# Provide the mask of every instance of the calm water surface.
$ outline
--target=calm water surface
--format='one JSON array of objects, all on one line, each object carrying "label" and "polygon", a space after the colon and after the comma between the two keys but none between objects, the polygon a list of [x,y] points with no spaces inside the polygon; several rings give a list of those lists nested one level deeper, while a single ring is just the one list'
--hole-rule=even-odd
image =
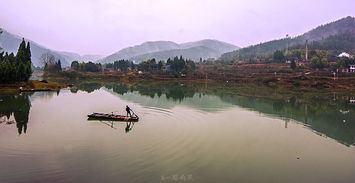
[{"label": "calm water surface", "polygon": [[[0,123],[0,183],[25,182],[148,182],[154,183],[163,182],[336,182],[355,182],[355,104],[351,104],[351,95],[343,95],[338,93],[306,94],[299,96],[295,94],[285,94],[273,89],[258,90],[233,88],[232,86],[219,86],[176,83],[170,84],[145,84],[132,86],[121,84],[106,84],[86,83],[76,87],[58,92],[41,92],[18,95],[0,94],[0,107],[1,121],[14,121],[14,124]],[[124,105],[128,105],[141,117],[138,123],[99,121],[88,121],[86,115],[93,112],[114,112],[124,114]]]}]

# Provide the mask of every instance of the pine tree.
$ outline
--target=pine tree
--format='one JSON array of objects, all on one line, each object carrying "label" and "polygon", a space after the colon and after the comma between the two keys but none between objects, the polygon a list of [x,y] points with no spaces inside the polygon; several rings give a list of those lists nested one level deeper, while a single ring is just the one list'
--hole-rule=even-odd
[{"label": "pine tree", "polygon": [[30,42],[27,42],[26,53],[26,61],[27,61],[31,63],[31,55]]},{"label": "pine tree", "polygon": [[16,59],[17,63],[25,62],[27,58],[26,55],[26,44],[23,38],[22,41],[18,49],[18,51],[16,55]]},{"label": "pine tree", "polygon": [[28,42],[27,47],[26,48],[26,43],[23,39],[18,49],[16,56],[12,53],[11,54],[5,53],[0,53],[0,82],[4,82],[25,81],[29,79],[32,73],[31,64],[31,59],[30,46]]},{"label": "pine tree", "polygon": [[159,61],[158,64],[158,70],[161,70],[163,66],[163,62],[161,61]]},{"label": "pine tree", "polygon": [[62,70],[61,63],[60,59],[59,58],[57,65],[57,70],[58,72]]}]

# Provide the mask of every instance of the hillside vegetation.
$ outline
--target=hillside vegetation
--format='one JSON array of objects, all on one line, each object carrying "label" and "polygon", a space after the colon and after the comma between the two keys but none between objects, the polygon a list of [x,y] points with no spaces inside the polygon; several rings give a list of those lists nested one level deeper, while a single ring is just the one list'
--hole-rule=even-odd
[{"label": "hillside vegetation", "polygon": [[246,60],[254,58],[262,58],[271,57],[273,53],[277,50],[286,50],[287,47],[294,48],[304,48],[305,43],[307,39],[310,45],[309,49],[330,50],[335,50],[339,52],[346,51],[355,53],[354,45],[355,31],[355,17],[347,17],[328,24],[322,25],[302,35],[292,38],[286,38],[274,40],[259,44],[240,49],[235,51],[226,53],[221,56],[221,60],[225,60],[229,61],[234,60]]}]

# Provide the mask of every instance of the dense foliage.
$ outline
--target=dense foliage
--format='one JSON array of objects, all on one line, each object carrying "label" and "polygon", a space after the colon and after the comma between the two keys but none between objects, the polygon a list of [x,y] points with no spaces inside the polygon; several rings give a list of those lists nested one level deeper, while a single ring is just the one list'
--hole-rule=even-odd
[{"label": "dense foliage", "polygon": [[172,59],[168,58],[166,62],[161,60],[162,61],[157,62],[155,58],[149,59],[145,61],[143,61],[138,64],[134,64],[133,62],[126,60],[122,60],[116,61],[113,63],[106,64],[105,67],[108,69],[112,69],[117,70],[122,72],[126,72],[129,70],[136,70],[148,72],[157,71],[162,71],[173,72],[177,74],[180,73],[185,73],[189,71],[195,70],[196,66],[194,62],[191,60],[183,58],[182,56],[178,57],[177,56]]},{"label": "dense foliage", "polygon": [[27,81],[30,77],[32,73],[31,64],[31,58],[30,43],[28,42],[26,47],[26,43],[23,39],[18,49],[16,56],[12,53],[9,54],[4,52],[0,53],[0,82],[8,82],[23,81]]},{"label": "dense foliage", "polygon": [[102,69],[102,67],[100,63],[96,63],[96,64],[92,62],[84,63],[85,62],[80,63],[77,61],[73,61],[71,64],[71,69],[76,70],[74,71],[90,72],[100,72]]},{"label": "dense foliage", "polygon": [[106,64],[106,68],[111,69],[119,70],[123,72],[127,72],[129,68],[133,69],[135,66],[132,61],[124,60],[120,60],[118,61],[113,62],[115,63],[110,63]]},{"label": "dense foliage", "polygon": [[46,63],[44,67],[44,71],[47,72],[58,72],[62,71],[61,61],[59,59],[57,62],[51,63]]},{"label": "dense foliage", "polygon": [[173,60],[168,59],[167,61],[167,65],[170,65],[172,70],[176,72],[186,72],[191,70],[195,70],[196,67],[194,62],[191,60],[185,60],[181,55],[180,58],[176,57],[175,56]]},{"label": "dense foliage", "polygon": [[278,50],[274,52],[273,57],[273,61],[276,62],[281,62],[279,63],[284,62],[285,58],[284,53],[282,51]]},{"label": "dense foliage", "polygon": [[337,69],[344,69],[349,68],[350,65],[354,65],[355,63],[355,58],[353,58],[341,57],[340,59],[339,57],[336,63],[336,65],[334,65],[334,68]]},{"label": "dense foliage", "polygon": [[[184,59],[182,56],[178,57],[177,56],[172,59],[168,58],[166,62],[166,65],[164,61],[159,61],[158,64],[154,58],[146,61],[141,62],[138,66],[138,69],[144,71],[163,70],[173,72],[177,74],[178,73],[185,73],[189,71],[195,70],[196,67],[195,64],[192,60]],[[164,67],[165,65],[165,69]]]},{"label": "dense foliage", "polygon": [[329,65],[328,61],[330,56],[329,55],[326,51],[321,50],[318,50],[310,52],[311,57],[311,61],[312,67],[317,68],[324,68],[328,66]]}]

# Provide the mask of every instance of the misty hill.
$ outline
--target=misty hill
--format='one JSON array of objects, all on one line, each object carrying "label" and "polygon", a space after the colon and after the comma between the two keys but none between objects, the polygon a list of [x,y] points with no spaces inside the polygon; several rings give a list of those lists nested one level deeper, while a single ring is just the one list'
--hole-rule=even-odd
[{"label": "misty hill", "polygon": [[123,49],[98,61],[98,62],[103,63],[110,63],[119,60],[125,59],[129,59],[136,56],[160,51],[176,49],[180,48],[180,46],[176,43],[168,41],[157,41],[153,42],[146,42],[140,45],[135,46],[126,48]]},{"label": "misty hill", "polygon": [[238,49],[238,47],[230,44],[215,40],[203,40],[199,41],[179,44],[169,41],[146,42],[140,45],[135,46],[126,48],[119,51],[97,62],[104,63],[110,63],[119,60],[124,59],[131,60],[139,62],[145,60],[155,58],[159,60],[166,60],[166,59],[181,55],[185,58],[193,59],[197,61],[200,58],[206,59],[209,58],[217,58],[223,53]]},{"label": "misty hill", "polygon": [[[238,49],[239,47],[236,46],[228,43],[215,40],[205,39],[207,40],[204,40],[193,42],[184,43],[180,44],[181,48],[183,49],[195,47],[200,47],[202,46],[216,51],[220,53],[221,54]],[[216,58],[214,57],[209,57],[212,58]]]},{"label": "misty hill", "polygon": [[104,57],[105,56],[99,55],[94,55],[88,54],[84,55],[80,55],[76,53],[69,52],[65,52],[59,51],[58,53],[62,56],[71,61],[82,61],[84,62],[95,61]]},{"label": "misty hill", "polygon": [[197,61],[201,58],[203,59],[214,58],[218,58],[221,54],[221,53],[213,49],[203,46],[195,46],[197,47],[193,47],[184,49],[176,49],[163,51],[150,53],[145,54],[130,58],[130,60],[137,62],[154,58],[157,60],[166,60],[169,58],[173,58],[173,57],[182,55],[185,58]]},{"label": "misty hill", "polygon": [[[86,61],[93,61],[98,59],[102,57],[103,56],[91,55],[86,55],[80,56],[79,54],[68,52],[62,52],[49,49],[33,41],[29,40],[25,38],[26,41],[30,42],[31,46],[31,56],[32,64],[35,66],[42,66],[41,59],[42,54],[47,53],[49,53],[56,57],[56,59],[60,59],[63,67],[68,66],[69,66],[71,62],[71,61],[75,60]],[[0,46],[2,49],[1,51],[12,53],[16,54],[19,46],[23,38],[13,34],[12,34],[2,29],[3,31],[1,35],[0,33]]]},{"label": "misty hill", "polygon": [[[266,57],[272,55],[274,51],[279,50],[283,50],[287,48],[287,44],[291,47],[303,47],[307,39],[310,45],[313,45],[313,49],[320,49],[325,47],[324,44],[330,45],[335,44],[343,45],[340,49],[348,50],[353,48],[344,47],[344,45],[354,46],[353,43],[350,43],[351,39],[355,37],[355,17],[347,17],[318,27],[314,29],[299,36],[289,39],[282,39],[274,40],[240,49],[239,50],[223,54],[221,58],[223,60],[240,60],[247,59],[255,57]],[[316,44],[321,47],[316,47]]]}]

